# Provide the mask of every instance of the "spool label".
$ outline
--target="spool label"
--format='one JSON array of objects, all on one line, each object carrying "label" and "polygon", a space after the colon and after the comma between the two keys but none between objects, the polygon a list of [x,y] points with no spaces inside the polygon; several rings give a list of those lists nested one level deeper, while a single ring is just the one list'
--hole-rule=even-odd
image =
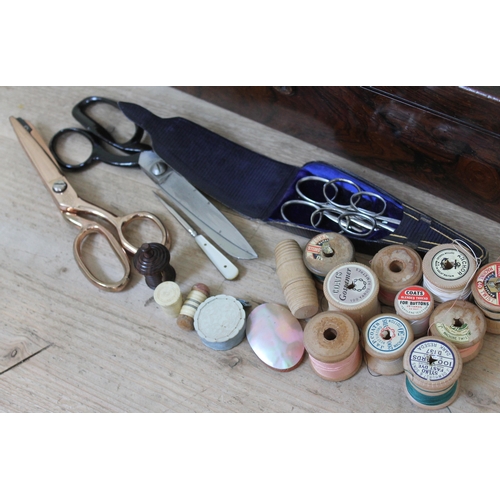
[{"label": "spool label", "polygon": [[408,287],[400,291],[396,298],[398,306],[404,314],[413,315],[420,315],[430,311],[432,300],[430,293],[426,289],[416,286]]},{"label": "spool label", "polygon": [[448,248],[440,251],[432,258],[431,267],[434,273],[440,278],[449,281],[453,281],[461,279],[462,277],[466,275],[470,268],[470,263],[467,256],[455,248]]},{"label": "spool label", "polygon": [[464,323],[460,326],[454,326],[442,323],[436,323],[436,328],[440,335],[445,338],[453,342],[460,343],[464,343],[469,342],[472,336],[472,333],[467,323]]},{"label": "spool label", "polygon": [[437,381],[446,378],[453,370],[456,364],[456,360],[454,354],[448,346],[437,340],[427,340],[415,346],[410,353],[409,363],[414,373],[421,378],[425,380]]},{"label": "spool label", "polygon": [[334,272],[330,276],[329,280],[327,284],[327,289],[333,300],[341,304],[352,305],[360,304],[369,299],[374,292],[375,288],[373,275],[367,270],[361,267],[354,265],[346,265],[340,267]]},{"label": "spool label", "polygon": [[366,335],[368,342],[373,349],[384,353],[396,351],[404,346],[408,340],[409,336],[408,330],[405,324],[397,318],[388,316],[379,318],[369,325]]},{"label": "spool label", "polygon": [[500,306],[500,262],[495,262],[484,267],[477,277],[475,285],[480,297],[488,303],[494,306]]},{"label": "spool label", "polygon": [[329,237],[323,237],[315,238],[308,243],[306,247],[306,257],[313,260],[323,260],[327,258],[322,251],[324,248],[328,255],[331,251],[331,255],[333,256],[334,252],[329,243]]}]

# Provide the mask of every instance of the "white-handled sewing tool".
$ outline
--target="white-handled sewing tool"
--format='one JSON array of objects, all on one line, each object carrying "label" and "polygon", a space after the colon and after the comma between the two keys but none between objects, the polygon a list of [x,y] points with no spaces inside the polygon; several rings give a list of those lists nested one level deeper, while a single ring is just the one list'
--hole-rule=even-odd
[{"label": "white-handled sewing tool", "polygon": [[192,235],[199,246],[218,270],[226,279],[231,280],[235,279],[238,276],[239,272],[238,268],[201,234],[197,233],[177,211],[168,204],[158,192],[154,191],[154,193],[167,209],[186,230]]}]

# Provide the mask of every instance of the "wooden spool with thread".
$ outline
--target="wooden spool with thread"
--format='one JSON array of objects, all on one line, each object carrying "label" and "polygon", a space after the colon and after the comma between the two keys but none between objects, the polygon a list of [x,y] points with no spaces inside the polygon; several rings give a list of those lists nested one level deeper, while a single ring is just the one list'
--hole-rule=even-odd
[{"label": "wooden spool with thread", "polygon": [[379,375],[396,375],[404,372],[403,363],[403,356],[408,346],[413,342],[414,338],[413,332],[409,322],[395,314],[387,313],[383,313],[370,319],[364,326],[362,331],[361,344],[365,351],[366,355],[366,362],[370,371]]},{"label": "wooden spool with thread", "polygon": [[327,233],[321,233],[315,236],[305,245],[303,256],[304,262],[307,268],[311,273],[317,288],[322,289],[324,280],[329,271],[334,267],[342,263],[355,261],[355,251],[352,242],[346,237],[338,233],[329,232]]},{"label": "wooden spool with thread", "polygon": [[423,287],[417,285],[406,287],[399,291],[394,300],[394,307],[397,315],[407,320],[410,324],[415,338],[419,338],[427,334],[430,317],[434,309],[434,301],[433,297],[429,291]]},{"label": "wooden spool with thread", "polygon": [[454,243],[437,245],[426,253],[423,259],[423,286],[432,293],[435,301],[440,303],[455,299],[464,300],[470,295],[471,289],[470,285],[477,268],[476,259],[464,246]]},{"label": "wooden spool with thread", "polygon": [[194,316],[199,306],[209,297],[210,293],[209,287],[202,283],[196,283],[192,288],[180,309],[177,319],[177,325],[182,329],[188,331],[194,330]]},{"label": "wooden spool with thread", "polygon": [[344,314],[331,311],[327,311],[318,314],[308,321],[304,329],[304,346],[309,356],[310,363],[313,370],[319,377],[331,381],[342,381],[352,377],[357,373],[362,363],[362,353],[359,341],[359,330],[353,319]]},{"label": "wooden spool with thread", "polygon": [[302,251],[298,243],[292,239],[288,239],[280,242],[275,249],[276,270],[285,298],[287,304],[294,317],[298,319],[305,319],[313,316],[319,311],[319,305],[318,294],[311,274],[303,262]]},{"label": "wooden spool with thread", "polygon": [[441,409],[453,403],[459,395],[460,376],[462,372],[463,364],[461,356],[457,349],[451,342],[433,337],[423,337],[410,344],[403,357],[403,364],[405,372],[405,392],[408,398],[412,403],[421,408],[433,410]]},{"label": "wooden spool with thread", "polygon": [[470,302],[461,300],[456,300],[443,303],[437,306],[430,317],[430,326],[429,331],[432,336],[446,340],[455,345],[461,355],[463,363],[470,361],[478,355],[482,347],[486,330],[486,320],[480,309],[475,305]]},{"label": "wooden spool with thread", "polygon": [[403,288],[412,285],[416,285],[421,282],[423,273],[422,268],[422,259],[416,251],[409,247],[401,245],[390,245],[378,251],[374,256],[370,264],[370,266],[376,274],[380,284],[379,297],[379,301],[385,305],[393,306],[396,294]]},{"label": "wooden spool with thread", "polygon": [[352,318],[360,329],[363,327],[367,320],[381,312],[381,307],[378,299],[379,285],[378,279],[374,272],[366,265],[359,263],[352,262],[338,265],[329,272],[325,279],[323,290],[329,305],[329,310],[341,312]]},{"label": "wooden spool with thread", "polygon": [[475,304],[480,308],[484,315],[486,320],[486,329],[487,333],[496,334],[500,334],[500,262],[496,261],[483,266],[477,271],[472,284],[472,294]]}]

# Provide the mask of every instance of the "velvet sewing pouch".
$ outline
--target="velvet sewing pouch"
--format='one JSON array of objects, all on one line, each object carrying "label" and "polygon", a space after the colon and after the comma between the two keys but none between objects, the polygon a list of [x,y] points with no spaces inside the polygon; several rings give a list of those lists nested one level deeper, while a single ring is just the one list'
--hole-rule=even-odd
[{"label": "velvet sewing pouch", "polygon": [[[457,240],[465,241],[483,263],[488,259],[486,249],[480,244],[394,197],[382,189],[357,176],[335,166],[320,161],[311,161],[300,167],[285,164],[252,151],[221,136],[189,120],[180,117],[160,118],[141,106],[131,103],[120,102],[119,107],[130,120],[150,134],[154,151],[171,167],[183,176],[196,188],[230,208],[248,217],[261,220],[285,230],[307,237],[326,231],[342,232],[342,227],[330,218],[324,217],[311,220],[311,207],[299,204],[288,204],[286,214],[282,208],[286,202],[300,198],[296,189],[298,181],[308,176],[317,177],[328,180],[340,179],[344,181],[343,187],[348,195],[357,192],[351,183],[356,184],[360,190],[373,193],[385,201],[384,216],[399,220],[389,228],[377,227],[367,236],[348,235],[358,252],[373,254],[385,246],[395,244],[406,244],[423,254],[435,246]],[[315,191],[307,195],[314,200],[324,200],[323,185],[319,183]]]}]

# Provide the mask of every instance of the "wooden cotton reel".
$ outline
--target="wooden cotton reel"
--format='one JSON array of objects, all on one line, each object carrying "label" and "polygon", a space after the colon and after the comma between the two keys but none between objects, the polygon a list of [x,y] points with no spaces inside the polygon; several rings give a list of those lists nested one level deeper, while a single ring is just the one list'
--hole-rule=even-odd
[{"label": "wooden cotton reel", "polygon": [[486,320],[480,309],[475,305],[467,301],[459,300],[442,303],[437,306],[430,318],[430,334],[435,337],[450,341],[458,350],[464,363],[472,360],[478,355],[482,347],[486,330]]},{"label": "wooden cotton reel", "polygon": [[366,362],[370,371],[379,375],[394,375],[403,373],[403,356],[408,346],[413,342],[414,338],[413,332],[411,326],[405,319],[401,318],[394,314],[387,313],[378,315],[370,319],[364,326],[362,335],[361,342],[366,354]]},{"label": "wooden cotton reel", "polygon": [[403,364],[406,375],[405,382],[405,392],[409,400],[417,406],[426,409],[437,410],[452,404],[457,398],[459,394],[459,378],[461,374],[463,365],[462,359],[456,347],[450,342],[432,337],[423,337],[410,344],[403,357]]},{"label": "wooden cotton reel", "polygon": [[315,236],[306,244],[303,254],[303,259],[307,268],[311,273],[315,281],[316,287],[322,289],[324,280],[329,271],[337,265],[347,262],[353,262],[355,259],[355,253],[353,244],[348,238],[338,233],[329,232],[327,233],[321,233]]},{"label": "wooden cotton reel", "polygon": [[447,244],[437,245],[426,253],[423,259],[423,286],[429,290],[433,295],[435,302],[445,302],[449,300],[459,299],[461,300],[465,299],[469,296],[471,291],[470,284],[476,271],[476,261],[472,254],[465,248],[456,244],[451,243]]},{"label": "wooden cotton reel", "polygon": [[326,277],[323,288],[324,294],[329,304],[329,310],[341,312],[352,318],[360,329],[363,327],[367,320],[381,312],[380,302],[378,301],[379,283],[374,271],[364,264],[351,262],[351,263],[340,264],[331,270]]},{"label": "wooden cotton reel", "polygon": [[289,239],[279,242],[275,249],[276,269],[288,307],[296,319],[304,319],[309,318],[318,312],[319,308],[318,294],[312,277],[309,271],[305,266],[302,255],[302,251],[298,243],[292,239]]},{"label": "wooden cotton reel", "polygon": [[397,315],[407,320],[412,328],[413,332],[415,338],[419,338],[427,334],[429,323],[429,319],[434,309],[434,300],[430,292],[423,287],[415,285],[404,288],[397,293],[394,302],[394,307]]},{"label": "wooden cotton reel", "polygon": [[500,262],[493,262],[482,267],[477,271],[472,284],[472,294],[475,304],[480,308],[486,319],[486,332],[493,334],[500,334]]},{"label": "wooden cotton reel", "polygon": [[323,379],[331,381],[344,381],[357,373],[362,363],[362,354],[359,342],[359,329],[353,320],[345,314],[331,311],[327,311],[318,314],[308,321],[304,330],[304,346],[309,355],[310,364],[314,372]]},{"label": "wooden cotton reel", "polygon": [[416,251],[409,247],[401,245],[390,245],[377,252],[371,261],[370,265],[377,276],[380,285],[379,296],[379,301],[385,305],[393,306],[396,294],[403,288],[412,285],[416,285],[420,283],[423,275],[422,266],[422,259]]}]

